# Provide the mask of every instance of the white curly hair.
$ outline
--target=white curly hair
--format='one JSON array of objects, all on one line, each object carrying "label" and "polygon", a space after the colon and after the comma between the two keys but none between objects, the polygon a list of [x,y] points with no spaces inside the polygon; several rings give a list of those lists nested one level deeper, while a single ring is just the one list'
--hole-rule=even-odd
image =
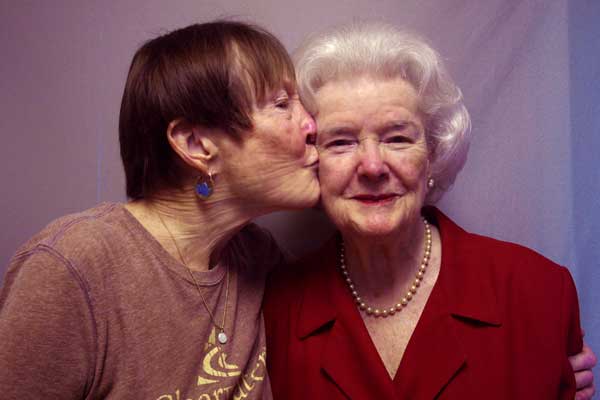
[{"label": "white curly hair", "polygon": [[410,83],[420,96],[420,110],[423,114],[427,141],[430,148],[431,177],[435,179],[435,185],[428,193],[426,203],[433,204],[450,188],[466,160],[470,138],[470,117],[464,105],[461,91],[449,76],[440,56],[426,41],[415,34],[400,30],[389,24],[378,22],[355,22],[309,37],[293,54],[300,96],[308,111],[315,115],[317,111],[315,97],[320,88],[329,82],[364,75],[385,79],[400,77]]}]

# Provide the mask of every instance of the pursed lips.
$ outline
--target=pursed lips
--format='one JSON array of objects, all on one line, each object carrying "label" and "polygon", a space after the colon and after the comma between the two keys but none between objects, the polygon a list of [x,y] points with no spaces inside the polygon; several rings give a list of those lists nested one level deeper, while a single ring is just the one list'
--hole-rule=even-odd
[{"label": "pursed lips", "polygon": [[313,167],[317,166],[319,162],[319,158],[318,153],[314,152],[313,154],[308,155],[308,156],[304,165],[304,167]]},{"label": "pursed lips", "polygon": [[318,159],[316,160],[311,162],[305,165],[304,164],[304,168],[315,169],[315,170],[317,169],[319,164],[319,160]]}]

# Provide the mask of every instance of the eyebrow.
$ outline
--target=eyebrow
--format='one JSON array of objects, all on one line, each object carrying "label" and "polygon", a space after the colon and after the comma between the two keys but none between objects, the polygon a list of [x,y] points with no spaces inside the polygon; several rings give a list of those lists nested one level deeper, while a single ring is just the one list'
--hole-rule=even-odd
[{"label": "eyebrow", "polygon": [[396,129],[400,128],[404,129],[408,129],[412,128],[418,131],[420,127],[416,123],[410,120],[398,120],[396,121],[392,121],[384,124],[376,130],[378,134],[384,134]]},{"label": "eyebrow", "polygon": [[335,126],[321,130],[318,129],[318,135],[333,136],[345,135],[350,134],[356,133],[357,129],[354,127],[350,125],[338,125],[340,126]]},{"label": "eyebrow", "polygon": [[[412,128],[418,131],[419,127],[415,122],[409,120],[395,120],[386,122],[380,126],[376,127],[375,132],[378,134],[384,134],[388,132],[399,128],[406,129]],[[318,129],[318,135],[331,136],[338,136],[352,134],[356,134],[358,129],[354,125],[350,124],[342,124],[340,125],[335,125],[329,128],[322,129]]]}]

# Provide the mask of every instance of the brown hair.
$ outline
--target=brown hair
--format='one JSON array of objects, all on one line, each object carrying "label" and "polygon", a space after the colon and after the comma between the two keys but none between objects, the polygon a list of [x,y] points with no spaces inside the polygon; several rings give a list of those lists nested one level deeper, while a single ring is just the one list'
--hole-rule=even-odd
[{"label": "brown hair", "polygon": [[216,21],[208,23],[191,25],[171,32],[146,42],[135,54],[129,70],[121,105],[119,123],[119,135],[121,155],[125,171],[127,196],[132,199],[147,198],[163,187],[178,187],[184,177],[167,139],[166,133],[169,122],[180,118],[193,125],[220,129],[235,136],[253,128],[251,115],[254,105],[264,101],[269,92],[295,83],[293,65],[283,45],[270,33],[259,27],[236,21]]}]

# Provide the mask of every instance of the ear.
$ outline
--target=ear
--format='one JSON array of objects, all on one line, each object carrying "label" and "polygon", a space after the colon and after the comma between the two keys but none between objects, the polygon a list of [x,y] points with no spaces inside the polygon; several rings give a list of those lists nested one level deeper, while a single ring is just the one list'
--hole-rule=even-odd
[{"label": "ear", "polygon": [[191,167],[203,173],[216,172],[215,159],[217,158],[218,148],[211,138],[213,130],[193,125],[182,119],[178,119],[170,122],[167,129],[167,138],[171,147],[180,158],[184,162]]}]

